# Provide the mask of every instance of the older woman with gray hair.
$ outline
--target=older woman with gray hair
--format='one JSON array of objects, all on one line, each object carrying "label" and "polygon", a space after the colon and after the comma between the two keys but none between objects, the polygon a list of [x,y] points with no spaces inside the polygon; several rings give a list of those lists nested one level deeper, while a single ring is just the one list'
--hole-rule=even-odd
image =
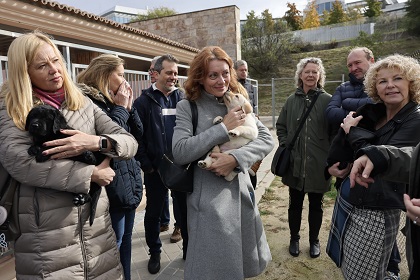
[{"label": "older woman with gray hair", "polygon": [[290,240],[289,253],[296,258],[300,254],[299,246],[300,232],[304,196],[308,193],[309,203],[309,229],[310,257],[315,258],[320,255],[320,246],[318,236],[322,222],[323,214],[323,195],[330,189],[330,181],[325,179],[323,170],[330,145],[331,133],[324,113],[331,97],[323,88],[325,81],[325,72],[322,62],[319,58],[308,57],[303,59],[298,63],[295,78],[297,88],[295,93],[289,96],[284,105],[277,121],[276,126],[279,145],[284,146],[289,145],[311,103],[315,102],[298,135],[292,149],[291,154],[289,168],[286,175],[282,177],[282,182],[289,187],[289,202],[288,217],[290,233]]},{"label": "older woman with gray hair", "polygon": [[[391,55],[373,64],[366,73],[365,84],[368,94],[377,104],[367,104],[360,108],[356,115],[351,111],[340,126],[346,134],[345,138],[349,143],[351,154],[372,145],[389,145],[397,147],[416,146],[420,140],[420,109],[419,105],[420,97],[420,83],[419,79],[420,65],[415,59],[400,55]],[[367,188],[358,184],[350,189],[349,202],[354,206],[350,213],[343,242],[343,259],[341,268],[345,279],[386,279],[386,268],[398,232],[401,210],[405,209],[403,196],[408,186],[404,183],[391,182],[392,178],[387,178],[377,175]]]}]

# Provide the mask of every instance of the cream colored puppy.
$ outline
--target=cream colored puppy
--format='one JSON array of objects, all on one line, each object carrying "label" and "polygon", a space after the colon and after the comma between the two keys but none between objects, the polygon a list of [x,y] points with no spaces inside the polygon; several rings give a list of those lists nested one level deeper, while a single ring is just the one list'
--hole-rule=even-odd
[{"label": "cream colored puppy", "polygon": [[[220,152],[228,154],[231,150],[239,148],[253,140],[258,137],[258,129],[256,123],[256,119],[253,114],[253,110],[252,106],[248,100],[241,94],[234,94],[228,91],[224,96],[224,102],[228,109],[228,111],[235,107],[240,106],[246,115],[244,124],[233,129],[228,132],[230,141],[225,143],[221,145],[216,145],[207,155],[205,159],[198,162],[198,166],[202,168],[209,168],[214,161],[210,155],[214,152]],[[228,181],[232,181],[237,174],[237,173],[233,171],[228,175],[224,178]],[[219,116],[214,119],[213,123],[216,124],[223,122],[223,117]]]}]

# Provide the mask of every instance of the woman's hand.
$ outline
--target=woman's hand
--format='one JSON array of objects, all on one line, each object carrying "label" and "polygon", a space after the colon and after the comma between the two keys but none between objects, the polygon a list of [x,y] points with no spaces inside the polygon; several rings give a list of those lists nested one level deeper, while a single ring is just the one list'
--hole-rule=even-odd
[{"label": "woman's hand", "polygon": [[342,169],[339,169],[338,167],[340,164],[340,162],[338,162],[328,168],[328,170],[329,174],[338,178],[345,178],[350,171],[351,167],[351,164],[347,164],[346,168]]},{"label": "woman's hand", "polygon": [[354,162],[350,172],[350,187],[354,187],[356,183],[367,188],[369,183],[373,183],[374,182],[373,178],[369,177],[374,167],[373,163],[372,162],[369,158],[368,156],[364,155],[355,160]]},{"label": "woman's hand", "polygon": [[127,109],[127,111],[131,111],[132,107],[133,99],[133,93],[132,89],[130,85],[127,81],[124,80],[120,85],[118,89],[117,93],[111,95],[113,100],[115,104],[123,107]]},{"label": "woman's hand", "polygon": [[107,157],[102,161],[102,163],[95,167],[92,174],[91,178],[91,182],[97,183],[100,186],[106,186],[110,184],[113,180],[115,174],[114,170],[110,167],[110,162],[111,158]]},{"label": "woman's hand", "polygon": [[99,151],[99,136],[87,134],[78,130],[61,130],[60,132],[70,136],[65,138],[49,141],[42,144],[47,147],[54,147],[44,151],[42,155],[51,155],[51,159],[60,159],[73,157],[81,154],[86,151]]},{"label": "woman's hand", "polygon": [[343,120],[343,124],[342,122],[340,126],[344,130],[346,134],[348,134],[351,127],[353,126],[357,126],[359,122],[359,121],[364,117],[360,115],[355,118],[354,119],[353,115],[355,112],[351,111]]},{"label": "woman's hand", "polygon": [[207,169],[211,171],[214,173],[218,176],[226,176],[230,174],[238,164],[235,158],[231,155],[224,153],[220,153],[212,152],[211,157],[215,160],[212,164],[210,168]]},{"label": "woman's hand", "polygon": [[404,203],[406,207],[407,213],[406,211],[406,216],[410,219],[412,220],[415,225],[420,226],[420,199],[415,199],[417,198],[410,199],[410,197],[406,194],[404,194]]},{"label": "woman's hand", "polygon": [[229,111],[228,114],[225,115],[223,119],[223,122],[226,127],[228,131],[233,129],[239,126],[244,124],[246,115],[243,111],[241,107],[242,106],[237,106]]}]

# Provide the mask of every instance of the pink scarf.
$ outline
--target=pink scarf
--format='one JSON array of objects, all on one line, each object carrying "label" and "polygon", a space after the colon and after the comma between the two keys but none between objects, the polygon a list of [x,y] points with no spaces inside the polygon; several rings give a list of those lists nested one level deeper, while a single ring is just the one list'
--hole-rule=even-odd
[{"label": "pink scarf", "polygon": [[65,99],[65,91],[63,87],[61,88],[56,92],[47,92],[40,89],[34,86],[33,87],[34,95],[44,102],[44,103],[52,106],[58,109],[60,109],[62,103]]}]

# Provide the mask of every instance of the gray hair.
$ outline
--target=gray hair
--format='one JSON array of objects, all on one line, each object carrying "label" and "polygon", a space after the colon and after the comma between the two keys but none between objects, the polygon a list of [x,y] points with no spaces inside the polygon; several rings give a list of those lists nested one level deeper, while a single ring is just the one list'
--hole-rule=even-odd
[{"label": "gray hair", "polygon": [[320,58],[310,57],[307,58],[305,58],[301,59],[297,65],[297,69],[295,75],[295,81],[296,87],[303,87],[303,82],[300,78],[300,76],[304,69],[308,63],[312,63],[318,65],[319,75],[319,79],[317,83],[317,87],[322,89],[325,83],[326,76],[324,67]]},{"label": "gray hair", "polygon": [[246,65],[244,66],[248,67],[247,62],[244,60],[237,60],[234,64],[234,69],[236,70],[241,66]]}]

